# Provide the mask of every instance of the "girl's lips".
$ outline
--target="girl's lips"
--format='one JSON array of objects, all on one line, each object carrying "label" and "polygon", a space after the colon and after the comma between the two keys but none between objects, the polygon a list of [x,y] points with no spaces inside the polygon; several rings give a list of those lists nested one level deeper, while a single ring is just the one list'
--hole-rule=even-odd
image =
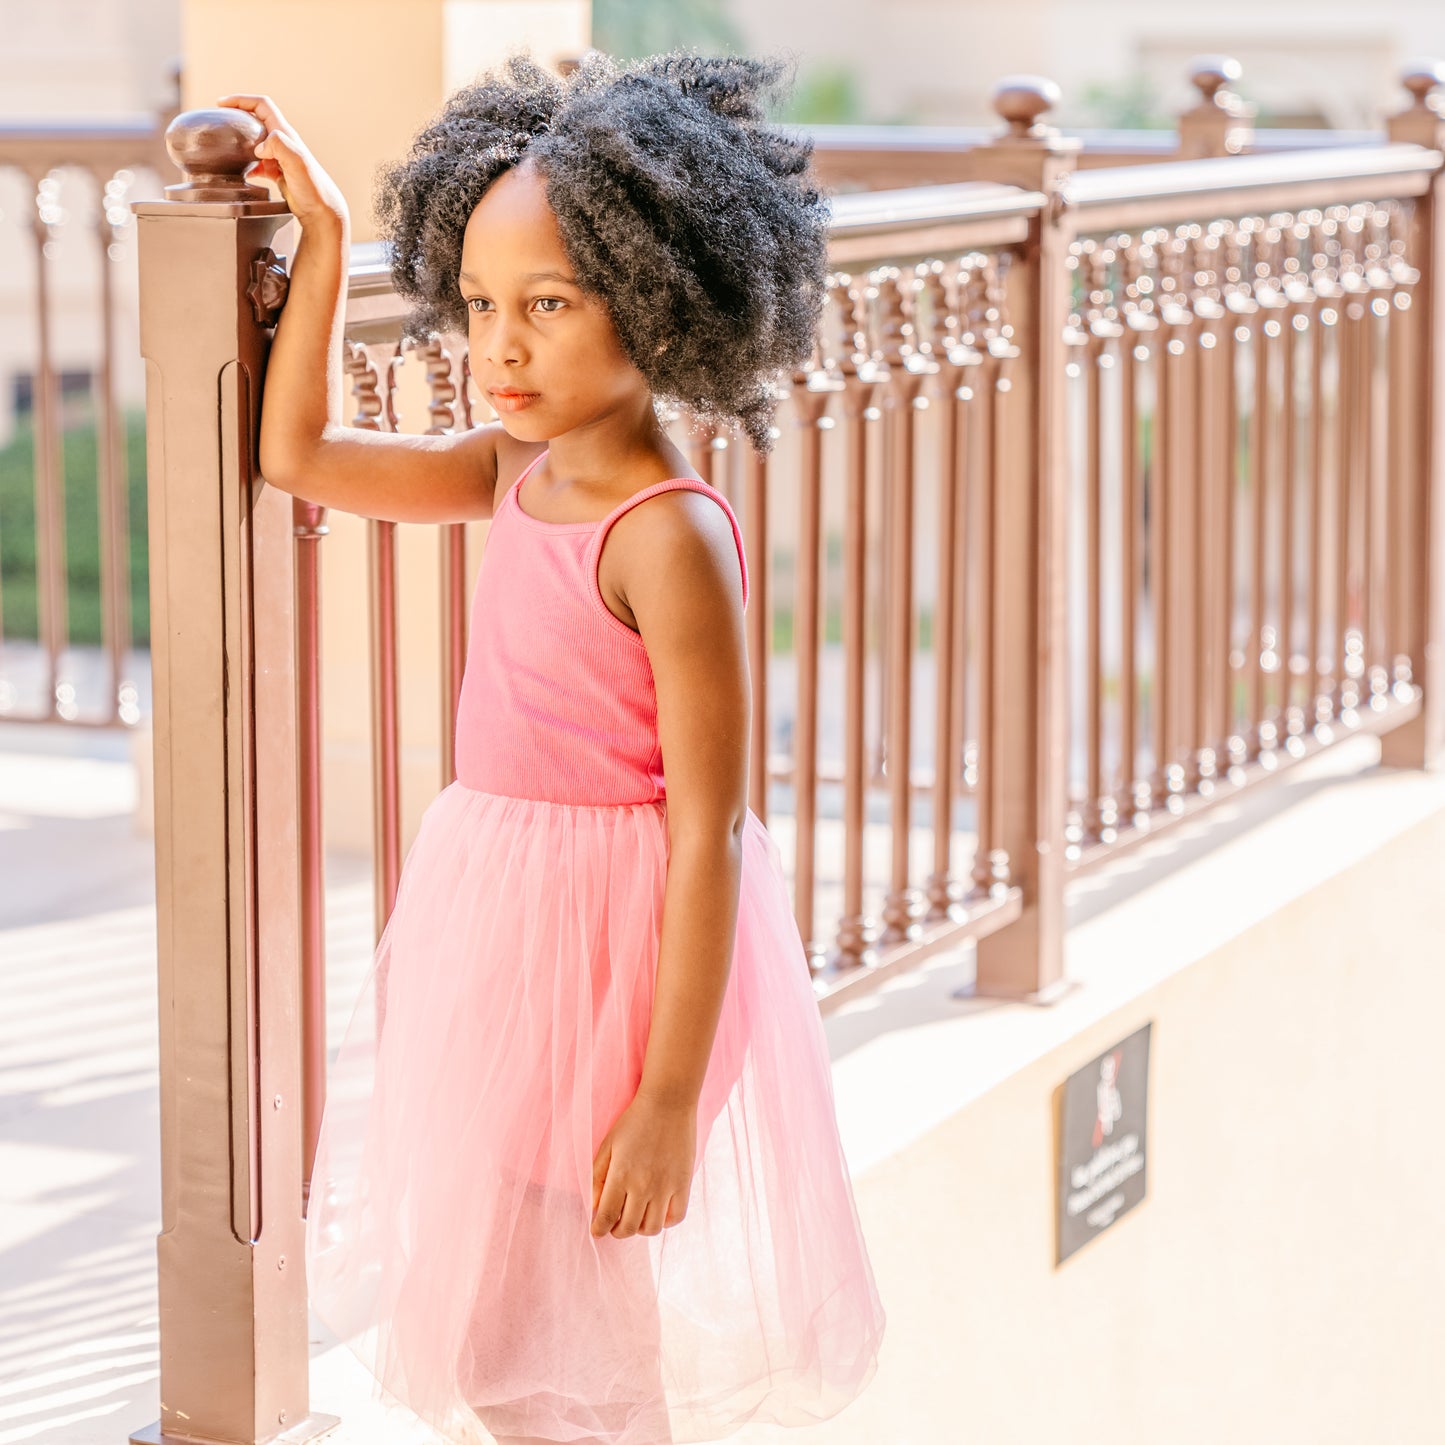
[{"label": "girl's lips", "polygon": [[493,407],[500,412],[513,412],[523,409],[539,399],[540,393],[511,393],[489,392]]}]

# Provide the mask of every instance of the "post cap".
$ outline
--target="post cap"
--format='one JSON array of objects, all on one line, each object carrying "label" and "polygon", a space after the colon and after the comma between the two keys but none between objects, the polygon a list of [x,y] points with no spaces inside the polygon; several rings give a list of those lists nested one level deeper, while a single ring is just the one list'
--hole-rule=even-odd
[{"label": "post cap", "polygon": [[1051,133],[1052,128],[1039,122],[1038,118],[1059,104],[1062,93],[1058,84],[1046,76],[1031,74],[1015,74],[1002,77],[997,81],[992,94],[992,105],[998,115],[1008,123],[1010,137],[1043,137]]},{"label": "post cap", "polygon": [[1238,59],[1225,55],[1201,55],[1193,58],[1189,63],[1188,75],[1191,82],[1200,93],[1205,102],[1215,101],[1217,95],[1224,87],[1239,80],[1244,72]]},{"label": "post cap", "polygon": [[182,111],[167,126],[164,137],[167,151],[187,179],[165,187],[166,198],[179,201],[272,201],[272,196],[265,187],[246,182],[244,173],[257,162],[253,150],[265,134],[265,126],[248,111],[230,106]]},{"label": "post cap", "polygon": [[1431,58],[1421,58],[1407,63],[1401,73],[1400,82],[1405,90],[1409,92],[1417,106],[1433,109],[1439,112],[1445,112],[1445,97],[1435,93],[1445,87],[1445,63]]}]

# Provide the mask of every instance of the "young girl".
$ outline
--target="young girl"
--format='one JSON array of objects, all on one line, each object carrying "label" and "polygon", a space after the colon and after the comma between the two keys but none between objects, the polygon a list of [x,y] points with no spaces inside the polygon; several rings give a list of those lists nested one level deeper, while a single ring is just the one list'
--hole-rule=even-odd
[{"label": "young girl", "polygon": [[311,1303],[391,1392],[452,1442],[657,1444],[720,1438],[748,1421],[803,1425],[833,1416],[873,1378],[884,1321],[839,1139],[826,1043],[776,846],[746,802],[750,702],[743,619],[749,581],[737,519],[723,495],[694,475],[659,421],[659,399],[737,421],[758,448],[771,446],[772,374],[807,360],[824,295],[829,212],[807,169],[811,144],[766,124],[759,98],[780,84],[784,62],[669,54],[622,66],[594,52],[563,79],[521,54],[452,96],[402,161],[378,172],[375,204],[411,335],[466,330],[472,374],[500,420],[454,435],[399,435],[343,428],[335,414],[349,221],[337,189],[266,96],[223,96],[267,125],[257,153],[305,231],[268,364],[258,460],[267,482],[320,503],[396,522],[492,520],[475,593],[455,737],[457,778],[430,803],[407,857],[397,898],[330,1075],[306,1223]]}]

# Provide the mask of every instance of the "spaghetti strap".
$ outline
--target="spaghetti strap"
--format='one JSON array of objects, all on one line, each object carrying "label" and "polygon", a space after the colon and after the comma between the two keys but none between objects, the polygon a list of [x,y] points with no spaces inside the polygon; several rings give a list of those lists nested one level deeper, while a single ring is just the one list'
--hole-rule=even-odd
[{"label": "spaghetti strap", "polygon": [[514,495],[524,480],[543,458],[548,454],[549,448],[545,448],[534,456],[510,483],[505,493],[494,501],[493,513],[494,517],[501,509],[503,503],[510,497],[515,501]]},{"label": "spaghetti strap", "polygon": [[748,569],[741,528],[732,507],[722,492],[698,478],[676,476],[646,487],[625,500],[598,524],[595,534],[589,541],[586,558],[586,567],[592,599],[602,607],[607,616],[625,627],[606,606],[597,577],[597,567],[606,536],[612,525],[631,508],[653,496],[665,491],[681,489],[695,490],[714,499],[724,510],[732,528],[740,569],[741,595],[742,606],[746,609],[749,593]]}]

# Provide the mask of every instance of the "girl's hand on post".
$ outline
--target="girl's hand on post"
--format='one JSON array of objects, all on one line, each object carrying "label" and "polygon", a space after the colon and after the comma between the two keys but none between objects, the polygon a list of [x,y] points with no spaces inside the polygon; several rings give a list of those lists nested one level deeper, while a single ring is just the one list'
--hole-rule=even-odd
[{"label": "girl's hand on post", "polygon": [[218,105],[250,111],[266,128],[266,134],[256,146],[257,166],[246,173],[249,180],[267,179],[276,183],[286,204],[303,228],[322,222],[349,226],[349,212],[341,190],[318,163],[271,99],[267,95],[238,94],[218,97]]},{"label": "girl's hand on post", "polygon": [[635,1234],[653,1235],[685,1218],[694,1165],[696,1142],[696,1106],[669,1102],[638,1093],[602,1140],[594,1160],[591,1235],[610,1234],[621,1239]]}]

